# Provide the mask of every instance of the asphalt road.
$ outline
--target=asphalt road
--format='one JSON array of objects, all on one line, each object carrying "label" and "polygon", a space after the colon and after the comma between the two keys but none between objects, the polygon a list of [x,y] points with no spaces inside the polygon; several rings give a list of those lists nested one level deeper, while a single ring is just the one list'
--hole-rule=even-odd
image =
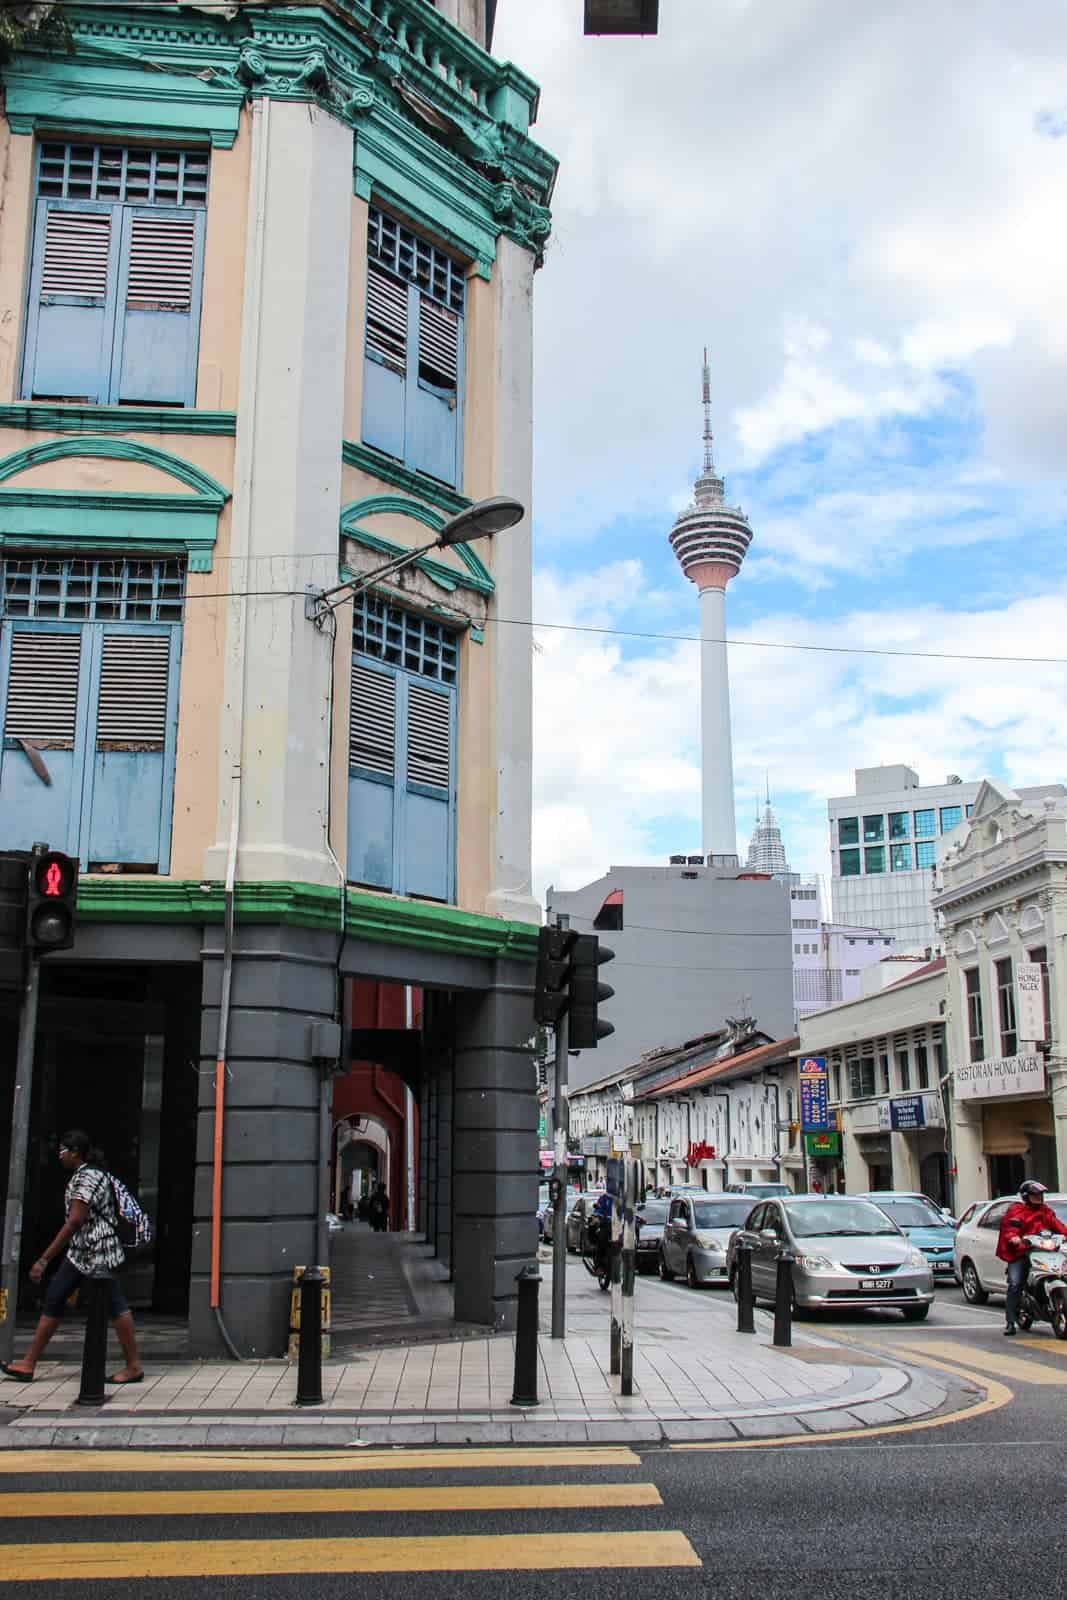
[{"label": "asphalt road", "polygon": [[[922,1353],[995,1382],[998,1407],[936,1428],[905,1425],[899,1431],[847,1440],[631,1452],[625,1449],[524,1458],[503,1451],[362,1453],[219,1458],[151,1457],[147,1467],[125,1452],[110,1458],[0,1455],[0,1600],[77,1591],[80,1600],[121,1600],[151,1592],[153,1600],[223,1596],[249,1600],[419,1600],[498,1600],[504,1580],[510,1600],[557,1600],[576,1591],[626,1600],[679,1600],[712,1594],[719,1600],[893,1600],[929,1595],[996,1600],[1021,1584],[1060,1593],[1058,1548],[1067,1465],[1067,1347],[1041,1328],[1026,1339],[1004,1340],[1000,1307],[969,1308],[954,1290],[942,1290],[928,1324],[910,1326],[886,1316],[836,1319],[819,1330],[914,1358]],[[664,1285],[664,1296],[690,1292]]]}]

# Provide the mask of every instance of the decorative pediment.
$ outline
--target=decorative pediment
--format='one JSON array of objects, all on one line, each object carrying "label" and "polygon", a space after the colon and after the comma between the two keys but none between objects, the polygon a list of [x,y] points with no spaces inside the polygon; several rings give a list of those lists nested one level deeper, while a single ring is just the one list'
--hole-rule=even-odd
[{"label": "decorative pediment", "polygon": [[1021,935],[1044,931],[1044,917],[1040,906],[1034,902],[1030,902],[1023,907],[1020,917],[1018,927]]},{"label": "decorative pediment", "polygon": [[[362,498],[343,507],[340,517],[342,578],[360,576],[417,545],[431,543],[422,530],[439,533],[448,518],[440,511],[408,496],[387,493]],[[412,596],[431,606],[457,612],[469,620],[479,641],[489,598],[495,587],[491,574],[474,550],[464,542],[422,555],[407,569]],[[419,524],[409,539],[398,540],[398,518]],[[399,585],[400,579],[388,580]]]},{"label": "decorative pediment", "polygon": [[982,782],[973,805],[971,819],[972,827],[984,819],[1004,810],[1005,807],[1017,807],[1021,804],[1019,795],[1010,787],[987,779]]},{"label": "decorative pediment", "polygon": [[977,952],[977,940],[972,928],[966,927],[957,931],[954,938],[954,947],[956,956],[965,956]]},{"label": "decorative pediment", "polygon": [[[73,551],[105,547],[134,551],[185,551],[192,571],[210,571],[219,517],[230,492],[199,467],[169,452],[124,438],[78,436],[32,445],[0,459],[0,548],[16,546]],[[46,471],[58,463],[96,460],[121,462],[133,467],[137,485],[132,490],[113,487],[108,473],[98,487],[69,488],[62,481],[63,474]]]},{"label": "decorative pediment", "polygon": [[1011,939],[1011,931],[1004,917],[998,912],[993,912],[988,919],[986,929],[986,939],[987,947],[1006,942]]}]

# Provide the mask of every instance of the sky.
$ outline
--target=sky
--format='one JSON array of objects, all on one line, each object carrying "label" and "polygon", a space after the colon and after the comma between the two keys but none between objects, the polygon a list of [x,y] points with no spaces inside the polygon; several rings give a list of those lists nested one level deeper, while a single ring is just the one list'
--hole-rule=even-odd
[{"label": "sky", "polygon": [[701,465],[701,350],[710,349],[716,465],[753,526],[753,546],[727,597],[739,849],[743,855],[767,783],[794,871],[828,874],[826,798],[852,792],[854,767],[905,762],[930,784],[949,774],[1027,784],[1067,778],[1067,556],[1063,442],[1067,417],[1067,58],[1062,8],[1045,0],[894,0],[890,7],[847,0],[662,0],[657,38],[583,38],[580,0],[499,0],[494,54],[514,60],[543,86],[534,136],[561,160],[545,264],[535,281],[535,889],[576,887],[616,864],[655,863],[700,848],[698,601],[666,542]]}]

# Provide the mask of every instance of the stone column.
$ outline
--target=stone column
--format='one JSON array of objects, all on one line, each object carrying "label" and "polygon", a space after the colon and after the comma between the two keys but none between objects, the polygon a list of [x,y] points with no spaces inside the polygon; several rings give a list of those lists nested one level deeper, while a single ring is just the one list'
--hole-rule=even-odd
[{"label": "stone column", "polygon": [[[495,299],[495,367],[493,492],[514,496],[527,507],[527,515],[519,525],[493,539],[492,572],[496,587],[489,615],[524,620],[532,617],[532,299],[534,260],[532,254],[501,234],[492,276]],[[490,913],[535,923],[540,921],[540,904],[533,896],[531,870],[532,792],[532,654],[528,629],[521,626],[490,626],[487,637],[493,660],[492,738],[497,773],[490,866],[491,886],[486,908]]]},{"label": "stone column", "polygon": [[952,1098],[952,1147],[956,1168],[954,1214],[958,1216],[975,1201],[986,1199],[990,1196],[988,1166],[983,1147],[982,1101],[962,1101]]},{"label": "stone column", "polygon": [[437,1220],[436,1253],[444,1264],[452,1269],[453,1223],[453,1067],[451,1052],[446,1051],[439,1058],[437,1069],[437,1089],[436,1214]]},{"label": "stone column", "polygon": [[419,1150],[417,1206],[417,1231],[429,1239],[428,1217],[429,1201],[429,1170],[431,1143],[430,1080],[424,1051],[423,1068],[419,1091]]},{"label": "stone column", "polygon": [[1061,1188],[1067,1179],[1067,1065],[1047,1065],[1048,1090],[1053,1112],[1057,1173],[1057,1186]]},{"label": "stone column", "polygon": [[917,1145],[914,1136],[905,1133],[894,1131],[890,1135],[893,1182],[893,1189],[907,1191],[920,1191],[919,1171],[920,1167]]},{"label": "stone column", "polygon": [[537,1143],[537,1106],[532,1003],[533,969],[524,963],[498,962],[492,990],[457,996],[453,1144],[455,1171],[453,1186],[455,1314],[457,1320],[483,1323],[500,1330],[514,1327],[517,1300],[516,1277],[522,1266],[536,1259]]},{"label": "stone column", "polygon": [[[312,1024],[334,1017],[337,941],[333,932],[258,925],[237,931],[225,1083],[221,1251],[221,1308],[228,1333],[242,1356],[281,1356],[286,1346],[293,1266],[313,1263],[316,1254],[321,1074],[311,1055]],[[215,1114],[215,1069],[222,973],[222,929],[214,925],[205,929],[201,1056],[190,1296],[190,1345],[194,1355],[217,1357],[227,1354],[210,1301],[212,1187]]]},{"label": "stone column", "polygon": [[869,1179],[868,1168],[860,1147],[858,1140],[852,1130],[850,1113],[846,1110],[842,1117],[842,1157],[845,1174],[845,1186],[847,1192],[862,1192],[869,1188]]}]

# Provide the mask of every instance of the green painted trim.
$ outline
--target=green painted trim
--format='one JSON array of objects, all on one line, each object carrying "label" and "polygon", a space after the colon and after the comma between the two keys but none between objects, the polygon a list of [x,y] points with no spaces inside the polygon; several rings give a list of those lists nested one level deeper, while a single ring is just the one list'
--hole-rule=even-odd
[{"label": "green painted trim", "polygon": [[444,526],[446,519],[440,512],[422,504],[417,500],[395,495],[378,495],[351,502],[342,508],[340,515],[342,530],[348,521],[355,522],[361,517],[382,514],[397,514],[407,516],[438,532]]},{"label": "green painted trim", "polygon": [[[471,913],[455,907],[378,895],[349,887],[346,896],[346,927],[349,938],[411,947],[419,950],[494,959],[535,960],[539,929],[534,925]],[[224,885],[216,880],[205,890],[197,881],[84,875],[79,882],[78,913],[86,922],[171,923],[221,923],[225,909]],[[339,929],[341,900],[337,888],[290,882],[237,884],[236,889],[236,916],[238,923],[279,923],[290,926]]]},{"label": "green painted trim", "polygon": [[484,628],[472,625],[469,630],[469,637],[473,643],[484,644],[485,640],[485,633]]},{"label": "green painted trim", "polygon": [[239,84],[160,70],[146,72],[144,66],[113,61],[103,65],[87,59],[76,45],[76,58],[21,56],[3,72],[8,120],[15,133],[56,131],[95,133],[128,130],[139,138],[207,142],[216,148],[231,149],[236,139],[245,92]]},{"label": "green painted trim", "polygon": [[[440,587],[449,592],[464,588],[488,596],[496,590],[492,577],[481,578],[472,573],[465,574],[427,554],[418,558],[411,566],[421,571]],[[382,555],[386,560],[405,553],[404,547],[355,525],[342,526],[343,536]],[[349,572],[345,582],[358,575]],[[461,553],[464,546],[455,546],[457,553]]]},{"label": "green painted trim", "polygon": [[407,468],[393,458],[368,445],[345,440],[342,444],[342,459],[344,463],[402,489],[425,503],[439,507],[449,515],[454,515],[473,504],[472,500],[449,489],[436,480]]},{"label": "green painted trim", "polygon": [[[208,499],[220,509],[230,497],[229,492],[211,476],[192,463],[154,446],[123,438],[77,438],[49,441],[25,447],[0,459],[0,483],[42,464],[73,458],[105,458],[139,463],[155,468],[185,484],[200,498]],[[27,490],[27,494],[48,492]]]},{"label": "green painted trim", "polygon": [[80,436],[44,442],[14,452],[0,460],[0,484],[33,467],[47,462],[79,458],[105,458],[149,464],[189,487],[193,493],[170,493],[0,488],[0,545],[76,551],[105,548],[123,548],[138,552],[151,550],[187,552],[190,571],[211,572],[219,515],[230,493],[213,478],[191,463],[155,447],[122,438]]},{"label": "green painted trim", "polygon": [[27,431],[86,434],[118,434],[145,433],[197,435],[236,435],[236,412],[184,409],[167,406],[123,406],[63,405],[24,402],[0,405],[0,426]]}]

